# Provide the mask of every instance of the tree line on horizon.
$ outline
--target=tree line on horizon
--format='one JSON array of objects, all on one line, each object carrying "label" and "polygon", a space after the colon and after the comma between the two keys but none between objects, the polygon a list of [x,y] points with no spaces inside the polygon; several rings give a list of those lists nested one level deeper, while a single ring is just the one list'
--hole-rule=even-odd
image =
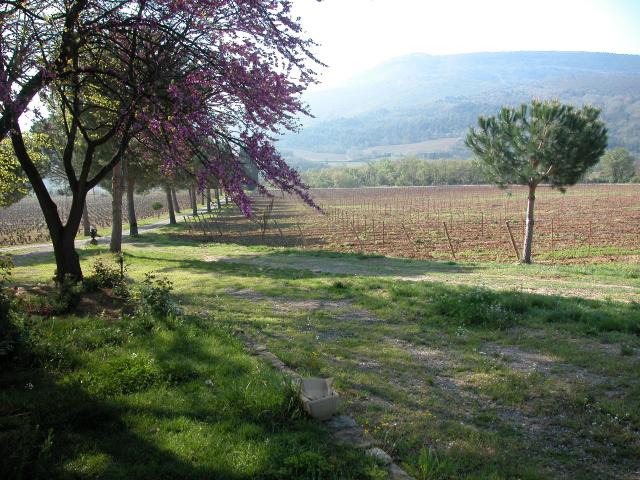
[{"label": "tree line on horizon", "polygon": [[[302,172],[302,180],[312,188],[346,188],[390,186],[480,185],[493,183],[482,163],[474,159],[441,159],[433,160],[416,157],[386,158],[357,166],[339,166]],[[598,164],[586,172],[581,181],[588,183],[640,183],[640,167],[636,158],[623,148],[615,148],[607,151]]]}]

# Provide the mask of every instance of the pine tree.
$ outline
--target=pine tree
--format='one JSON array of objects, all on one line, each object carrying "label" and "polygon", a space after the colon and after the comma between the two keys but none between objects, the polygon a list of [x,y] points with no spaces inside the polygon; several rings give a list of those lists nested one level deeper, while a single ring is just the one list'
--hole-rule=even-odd
[{"label": "pine tree", "polygon": [[522,104],[519,109],[504,106],[497,115],[478,118],[478,127],[470,129],[465,143],[483,163],[489,176],[500,186],[517,184],[529,186],[526,227],[522,258],[522,263],[530,263],[534,228],[535,189],[544,182],[564,192],[567,187],[578,182],[586,170],[597,163],[607,147],[607,131],[600,117],[600,110],[588,105],[580,109],[555,101],[542,101],[534,100],[530,105]]}]

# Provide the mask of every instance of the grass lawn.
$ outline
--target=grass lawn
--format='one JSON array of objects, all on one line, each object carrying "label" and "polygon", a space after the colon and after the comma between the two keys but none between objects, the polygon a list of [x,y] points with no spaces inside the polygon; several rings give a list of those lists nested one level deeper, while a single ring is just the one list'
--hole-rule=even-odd
[{"label": "grass lawn", "polygon": [[[344,400],[342,409],[366,427],[381,446],[418,479],[637,478],[640,467],[640,269],[637,264],[530,266],[416,261],[363,256],[198,243],[171,235],[182,227],[166,228],[125,244],[130,276],[135,283],[150,269],[171,279],[186,316],[173,322],[71,317],[29,321],[29,335],[19,361],[0,373],[0,442],[3,446],[3,468],[18,467],[28,479],[37,474],[73,478],[304,478],[382,478],[383,470],[357,452],[334,446],[323,428],[301,416],[288,383],[246,351],[235,335],[239,332],[263,343],[299,374],[331,376]],[[54,269],[50,253],[16,258],[13,280],[20,285],[48,280]],[[88,248],[81,253],[86,270],[101,248]]]}]

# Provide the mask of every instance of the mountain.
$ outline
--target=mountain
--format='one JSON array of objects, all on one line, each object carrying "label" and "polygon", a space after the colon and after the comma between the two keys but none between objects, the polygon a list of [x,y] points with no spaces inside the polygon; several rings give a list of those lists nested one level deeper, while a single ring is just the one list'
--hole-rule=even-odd
[{"label": "mountain", "polygon": [[[310,92],[305,98],[316,118],[307,120],[301,133],[286,135],[280,142],[280,149],[294,162],[319,158],[318,153],[331,153],[346,161],[361,160],[386,154],[401,155],[406,152],[434,157],[467,155],[462,140],[468,128],[475,124],[479,114],[493,114],[503,105],[516,105],[534,98],[556,98],[578,105],[588,103],[601,107],[610,132],[610,146],[621,146],[640,153],[640,56],[581,52],[499,52],[438,56],[415,54],[395,58],[357,76],[338,88]],[[439,144],[448,146],[439,150]]]}]

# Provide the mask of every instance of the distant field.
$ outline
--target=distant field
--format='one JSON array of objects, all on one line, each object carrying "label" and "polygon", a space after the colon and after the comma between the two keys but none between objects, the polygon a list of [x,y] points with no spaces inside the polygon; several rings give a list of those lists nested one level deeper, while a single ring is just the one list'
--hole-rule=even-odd
[{"label": "distant field", "polygon": [[[0,208],[0,246],[8,246],[50,241],[50,238],[37,199],[30,196],[7,208]],[[110,195],[104,194],[98,194],[94,195],[90,193],[87,198],[89,218],[92,225],[101,228],[111,226],[111,218],[112,200]],[[166,197],[163,191],[155,191],[144,195],[136,195],[135,199],[137,216],[139,220],[165,214],[167,213]],[[64,219],[71,204],[71,197],[58,196],[54,198],[61,215]],[[179,204],[184,207],[188,205],[188,192],[177,192]],[[154,211],[151,205],[156,202],[162,203],[162,209]],[[123,214],[126,221],[127,211],[125,206]]]},{"label": "distant field", "polygon": [[295,158],[310,162],[317,162],[324,165],[331,166],[340,166],[344,165],[355,166],[363,164],[376,158],[381,158],[387,156],[400,156],[425,155],[452,151],[457,146],[461,145],[461,138],[457,137],[453,138],[442,138],[413,143],[375,146],[356,151],[349,154],[345,153],[325,153],[308,150],[298,149],[289,150],[290,154]]},{"label": "distant field", "polygon": [[[325,214],[300,204],[297,199],[277,194],[273,200],[263,197],[256,199],[256,216],[250,221],[231,209],[218,216],[204,217],[190,224],[193,235],[206,235],[220,241],[252,245],[262,244],[288,246],[302,246],[306,248],[427,259],[432,258],[486,260],[504,262],[515,261],[520,252],[523,237],[526,191],[521,186],[503,190],[490,186],[445,186],[441,187],[409,187],[341,189],[315,189],[310,192]],[[565,194],[544,186],[538,191],[534,254],[537,261],[581,262],[585,259],[608,261],[620,258],[637,258],[640,253],[640,185],[581,185],[571,189]]]},{"label": "distant field", "polygon": [[442,138],[440,139],[429,140],[421,142],[405,144],[376,146],[368,148],[363,151],[366,154],[393,155],[414,155],[448,151],[461,142],[461,138]]}]

